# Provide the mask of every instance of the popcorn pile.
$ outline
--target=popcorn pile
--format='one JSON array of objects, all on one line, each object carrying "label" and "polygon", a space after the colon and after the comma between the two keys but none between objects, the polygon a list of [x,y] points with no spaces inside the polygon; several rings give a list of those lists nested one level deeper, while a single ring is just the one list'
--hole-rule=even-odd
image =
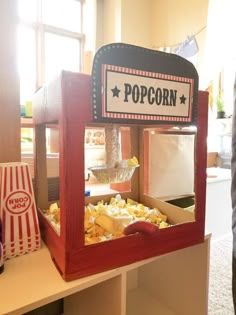
[{"label": "popcorn pile", "polygon": [[[139,221],[143,221],[150,222],[156,225],[161,229],[171,225],[167,222],[167,217],[156,208],[151,209],[148,207],[131,199],[123,200],[118,193],[116,196],[111,198],[109,203],[104,203],[103,201],[99,201],[96,205],[90,203],[85,207],[84,225],[85,239],[85,244],[92,244],[125,236],[123,232],[125,227],[134,222]],[[55,228],[58,233],[60,232],[60,210],[55,202],[49,209],[43,211],[44,214]]]},{"label": "popcorn pile", "polygon": [[138,160],[134,155],[133,157],[127,160],[125,160],[117,161],[115,165],[115,168],[120,168],[135,167],[139,166],[139,164]]},{"label": "popcorn pile", "polygon": [[60,208],[59,208],[57,203],[56,202],[52,204],[51,204],[49,208],[50,209],[43,209],[42,212],[44,215],[48,220],[54,228],[59,235],[60,233]]}]

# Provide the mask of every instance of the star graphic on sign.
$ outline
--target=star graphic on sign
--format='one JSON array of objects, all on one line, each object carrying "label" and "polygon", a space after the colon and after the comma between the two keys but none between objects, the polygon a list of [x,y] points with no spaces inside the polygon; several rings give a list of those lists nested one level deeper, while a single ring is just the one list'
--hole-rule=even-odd
[{"label": "star graphic on sign", "polygon": [[119,94],[121,90],[116,87],[118,86],[116,86],[112,89],[111,90],[113,94],[113,97],[119,97]]},{"label": "star graphic on sign", "polygon": [[180,104],[185,104],[186,98],[183,94],[180,98]]}]

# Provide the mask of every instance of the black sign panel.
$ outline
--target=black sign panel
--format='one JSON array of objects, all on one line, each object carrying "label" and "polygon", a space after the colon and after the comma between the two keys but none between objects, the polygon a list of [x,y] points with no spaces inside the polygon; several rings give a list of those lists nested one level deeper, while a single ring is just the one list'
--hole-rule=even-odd
[{"label": "black sign panel", "polygon": [[190,125],[196,124],[197,108],[198,80],[198,75],[194,65],[185,59],[176,55],[148,49],[136,46],[120,43],[115,43],[104,46],[97,51],[94,60],[92,74],[92,98],[93,120],[101,122],[138,123],[151,124],[156,123],[169,124],[170,122]]}]

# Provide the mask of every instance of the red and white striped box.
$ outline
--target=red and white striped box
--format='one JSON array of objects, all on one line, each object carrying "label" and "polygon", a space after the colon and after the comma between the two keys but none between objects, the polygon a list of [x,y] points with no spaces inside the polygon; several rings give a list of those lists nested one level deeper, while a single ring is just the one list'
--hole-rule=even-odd
[{"label": "red and white striped box", "polygon": [[0,163],[0,215],[2,222],[2,238],[4,259],[14,258],[13,257],[31,252],[40,248],[40,233],[37,214],[32,181],[28,163],[14,162],[12,163]]}]

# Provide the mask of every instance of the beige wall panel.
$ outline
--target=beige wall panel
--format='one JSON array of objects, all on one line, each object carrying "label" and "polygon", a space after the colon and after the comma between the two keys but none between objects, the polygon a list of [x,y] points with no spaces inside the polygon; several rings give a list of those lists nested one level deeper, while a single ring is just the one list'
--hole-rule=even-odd
[{"label": "beige wall panel", "polygon": [[154,49],[170,46],[174,48],[185,41],[190,35],[195,35],[199,50],[195,64],[201,77],[203,60],[205,48],[206,31],[208,10],[208,0],[194,0],[190,1],[184,0],[105,0],[98,0],[97,41],[97,48],[105,44],[113,42],[123,42]]},{"label": "beige wall panel", "polygon": [[152,35],[151,21],[152,13],[152,4],[153,0],[122,0],[122,10],[121,31],[121,35],[122,41],[128,43],[145,47],[149,48],[153,45],[151,41]]},{"label": "beige wall panel", "polygon": [[121,13],[122,15],[121,8],[121,0],[104,0],[103,3],[103,44],[105,44],[113,42],[120,42],[121,40]]},{"label": "beige wall panel", "polygon": [[200,30],[207,25],[208,0],[194,0],[190,1],[182,0],[152,0],[153,5],[152,28],[152,40],[154,45],[159,47],[164,46],[171,46],[185,41],[187,37],[196,34]]}]

